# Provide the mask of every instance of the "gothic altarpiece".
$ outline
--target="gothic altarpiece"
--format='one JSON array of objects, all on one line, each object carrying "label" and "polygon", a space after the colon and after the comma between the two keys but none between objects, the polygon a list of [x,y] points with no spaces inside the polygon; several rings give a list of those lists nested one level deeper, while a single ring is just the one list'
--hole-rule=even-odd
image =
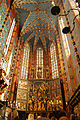
[{"label": "gothic altarpiece", "polygon": [[58,109],[62,109],[62,100],[61,91],[60,82],[58,74],[57,58],[56,55],[56,49],[53,43],[52,42],[50,49],[47,51],[47,55],[45,52],[41,47],[37,48],[37,51],[36,49],[35,54],[33,54],[32,49],[31,51],[28,45],[29,44],[25,44],[24,50],[23,57],[22,65],[21,78],[18,83],[17,95],[16,102],[16,107],[18,110],[25,111],[29,112],[29,111],[33,112],[48,111],[55,111],[55,109],[60,110]]}]

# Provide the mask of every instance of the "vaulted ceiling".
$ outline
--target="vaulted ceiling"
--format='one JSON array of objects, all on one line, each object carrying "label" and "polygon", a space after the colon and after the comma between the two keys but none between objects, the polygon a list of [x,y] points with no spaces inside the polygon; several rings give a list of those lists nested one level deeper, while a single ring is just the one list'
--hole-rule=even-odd
[{"label": "vaulted ceiling", "polygon": [[61,0],[53,0],[55,1],[51,0],[14,0],[14,7],[15,7],[18,14],[17,19],[21,20],[20,21],[20,36],[21,40],[23,36],[24,41],[24,43],[26,39],[29,43],[31,47],[32,46],[33,49],[36,49],[38,45],[42,45],[45,50],[47,50],[46,47],[47,49],[49,45],[49,43],[50,45],[53,40],[56,42],[56,36],[58,33],[58,20],[57,16],[53,16],[51,13],[51,8],[56,4],[60,5]]}]

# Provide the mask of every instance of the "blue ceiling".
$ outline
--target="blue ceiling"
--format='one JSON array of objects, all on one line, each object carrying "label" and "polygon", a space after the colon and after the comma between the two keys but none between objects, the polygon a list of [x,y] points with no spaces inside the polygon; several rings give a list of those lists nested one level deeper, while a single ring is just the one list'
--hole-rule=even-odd
[{"label": "blue ceiling", "polygon": [[[51,9],[53,5],[51,0],[15,0],[15,4],[14,5],[19,14],[20,26],[20,38],[24,37],[24,43],[26,39],[32,47],[34,49],[36,49],[39,43],[40,42],[44,49],[48,48],[49,43],[54,40],[56,43],[56,37],[58,30],[58,20],[57,16],[52,15],[51,13]],[[54,3],[60,4],[60,1],[62,0],[54,0]]]}]

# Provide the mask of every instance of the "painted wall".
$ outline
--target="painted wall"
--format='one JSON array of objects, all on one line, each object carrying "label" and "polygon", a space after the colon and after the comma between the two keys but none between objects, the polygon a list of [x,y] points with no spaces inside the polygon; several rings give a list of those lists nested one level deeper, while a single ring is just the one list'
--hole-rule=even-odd
[{"label": "painted wall", "polygon": [[[69,88],[70,93],[70,97],[72,96],[79,85],[80,83],[80,75],[79,70],[80,72],[80,66],[79,62],[80,58],[80,33],[79,35],[80,31],[80,19],[78,16],[75,20],[75,26],[74,30],[71,34],[67,34],[68,42],[71,54],[68,61],[68,64],[70,64],[70,68],[68,68],[69,71],[70,76],[70,80],[69,80],[68,79],[68,82],[69,86],[70,86],[71,83],[71,87],[69,87]],[[67,17],[62,17],[64,22],[65,26],[69,26],[70,25],[71,29],[73,28],[73,23],[72,25],[74,17],[78,14],[78,11],[71,11]],[[64,15],[64,10],[65,10],[66,11],[67,11],[72,8],[76,8],[76,3],[72,0],[65,0],[67,1],[62,0],[64,1],[64,9],[63,8],[62,6],[62,11]],[[69,22],[69,25],[67,23]],[[69,84],[69,81],[71,82]],[[69,70],[70,69],[71,67],[71,70]],[[75,45],[74,43],[75,41]],[[79,55],[79,59],[78,57]],[[72,90],[72,94],[71,92]]]}]

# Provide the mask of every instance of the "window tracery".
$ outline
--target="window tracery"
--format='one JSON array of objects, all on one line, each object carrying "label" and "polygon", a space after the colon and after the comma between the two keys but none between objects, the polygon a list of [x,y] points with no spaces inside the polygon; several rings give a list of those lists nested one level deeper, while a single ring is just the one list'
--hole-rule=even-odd
[{"label": "window tracery", "polygon": [[[62,33],[62,38],[65,51],[65,52],[67,59],[70,55],[70,50],[68,42],[67,35]],[[61,32],[64,27],[64,23],[62,17],[61,20],[59,20],[61,30]]]},{"label": "window tracery", "polygon": [[27,43],[24,48],[23,59],[22,68],[21,75],[21,79],[27,79],[28,73],[28,69],[29,57],[29,49],[30,51],[29,46]]},{"label": "window tracery", "polygon": [[52,43],[50,47],[51,58],[52,70],[52,78],[55,79],[59,77],[58,72],[57,60],[56,53],[55,45]]},{"label": "window tracery", "polygon": [[15,25],[15,19],[14,17],[12,25],[10,29],[10,31],[7,38],[6,46],[4,50],[5,56],[7,53],[8,49],[12,35]]},{"label": "window tracery", "polygon": [[37,56],[36,69],[36,79],[41,78],[39,79],[43,79],[43,50],[40,48],[38,48],[37,51]]}]

